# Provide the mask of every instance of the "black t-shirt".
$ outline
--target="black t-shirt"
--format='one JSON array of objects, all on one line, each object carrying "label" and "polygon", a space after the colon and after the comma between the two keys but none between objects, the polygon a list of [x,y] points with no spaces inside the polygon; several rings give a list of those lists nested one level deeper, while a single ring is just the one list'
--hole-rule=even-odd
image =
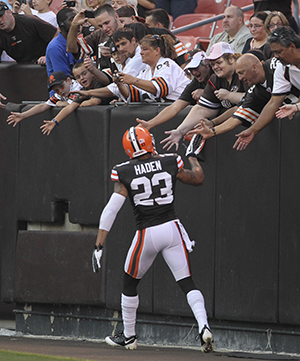
[{"label": "black t-shirt", "polygon": [[236,105],[227,100],[220,100],[215,96],[214,91],[221,89],[226,89],[232,92],[240,92],[242,93],[248,90],[247,86],[244,82],[240,81],[238,75],[234,72],[230,85],[225,78],[218,77],[214,74],[211,76],[207,83],[203,93],[198,102],[198,104],[207,108],[213,109],[217,109],[222,110],[222,106],[226,110]]},{"label": "black t-shirt", "polygon": [[275,11],[279,11],[283,13],[287,18],[289,21],[291,17],[292,18],[291,4],[292,0],[253,0],[254,8],[254,12],[256,13],[260,11],[266,11],[264,10]]},{"label": "black t-shirt", "polygon": [[[147,10],[148,12],[149,10],[143,6],[139,4],[138,5],[137,9],[138,11],[138,15],[141,17],[145,18],[146,14]],[[150,2],[156,4],[156,0],[147,0]]]},{"label": "black t-shirt", "polygon": [[191,105],[195,105],[197,101],[192,97],[192,92],[196,90],[197,89],[204,89],[206,85],[206,82],[202,82],[200,83],[195,77],[185,88],[181,95],[180,95],[179,99],[187,102],[191,104]]},{"label": "black t-shirt", "polygon": [[115,166],[112,171],[112,180],[119,181],[126,187],[136,221],[136,226],[138,230],[144,229],[148,227],[158,225],[172,220],[177,219],[174,208],[175,188],[177,173],[184,166],[181,157],[176,154],[164,154],[162,155],[155,155],[145,159],[137,158]]},{"label": "black t-shirt", "polygon": [[[233,117],[238,119],[242,122],[244,126],[249,127],[255,123],[261,112],[272,96],[272,92],[274,80],[273,76],[276,68],[280,61],[275,58],[272,58],[263,63],[263,67],[265,74],[266,81],[262,84],[257,84],[251,87],[247,92],[241,101],[238,105],[239,107],[233,115]],[[284,103],[289,104],[296,101],[299,96],[299,90],[292,88],[291,92],[286,96]]]},{"label": "black t-shirt", "polygon": [[233,117],[241,120],[244,126],[248,127],[255,123],[260,113],[264,107],[270,99],[272,94],[273,82],[273,75],[277,65],[279,61],[275,58],[272,58],[263,63],[263,67],[265,74],[266,81],[262,84],[257,84],[251,87],[247,92],[239,104],[239,108],[237,110],[234,114]]},{"label": "black t-shirt", "polygon": [[36,62],[40,57],[45,55],[47,46],[54,36],[57,30],[54,26],[32,15],[23,15],[13,14],[15,21],[15,27],[10,33],[0,29],[0,54],[4,51],[6,51],[8,55],[14,59],[19,63],[23,62],[30,63]]}]

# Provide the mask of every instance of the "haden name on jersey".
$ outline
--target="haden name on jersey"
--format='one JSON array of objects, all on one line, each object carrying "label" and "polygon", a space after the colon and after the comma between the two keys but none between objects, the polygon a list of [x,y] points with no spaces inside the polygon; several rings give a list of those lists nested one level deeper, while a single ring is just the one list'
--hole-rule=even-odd
[{"label": "haden name on jersey", "polygon": [[152,161],[147,163],[134,165],[134,168],[136,175],[141,175],[146,173],[150,173],[150,172],[162,170],[162,166],[160,160],[155,160],[157,161]]}]

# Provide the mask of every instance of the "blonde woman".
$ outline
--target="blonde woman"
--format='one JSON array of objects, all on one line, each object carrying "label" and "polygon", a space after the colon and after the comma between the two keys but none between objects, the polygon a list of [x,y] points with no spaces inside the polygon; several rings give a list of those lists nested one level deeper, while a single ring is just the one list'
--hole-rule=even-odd
[{"label": "blonde woman", "polygon": [[276,28],[284,26],[289,26],[289,23],[287,19],[284,14],[279,11],[272,11],[267,17],[265,21],[265,30],[268,36],[269,35],[276,29]]}]

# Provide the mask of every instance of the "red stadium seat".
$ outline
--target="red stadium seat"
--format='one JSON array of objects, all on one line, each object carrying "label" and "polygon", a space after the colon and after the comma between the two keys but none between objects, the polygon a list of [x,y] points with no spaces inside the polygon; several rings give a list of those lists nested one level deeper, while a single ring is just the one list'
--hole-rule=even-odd
[{"label": "red stadium seat", "polygon": [[201,0],[198,0],[198,4],[195,10],[195,13],[213,13],[217,15],[222,14],[226,8],[229,2],[229,0],[209,0],[205,1]]},{"label": "red stadium seat", "polygon": [[198,39],[196,37],[192,36],[183,36],[179,34],[176,37],[180,40],[188,51],[193,50],[197,44],[198,43]]},{"label": "red stadium seat", "polygon": [[250,21],[250,17],[254,14],[252,13],[247,13],[249,12],[245,13],[244,14],[244,22],[246,26],[249,26]]},{"label": "red stadium seat", "polygon": [[170,23],[169,28],[170,31],[173,27],[173,24],[174,20],[172,15],[168,14],[169,16]]},{"label": "red stadium seat", "polygon": [[253,1],[251,0],[231,0],[230,5],[235,5],[241,8],[246,6],[253,5]]},{"label": "red stadium seat", "polygon": [[[235,5],[240,7],[241,8],[246,6],[253,5],[253,4],[252,0],[231,0],[231,5]],[[254,12],[254,9],[246,12],[244,12],[244,20],[246,27],[247,25],[248,27],[250,18]]]},{"label": "red stadium seat", "polygon": [[219,19],[216,23],[215,28],[214,26],[214,31],[213,35],[215,35],[219,33],[223,32],[223,20],[221,19],[220,21]]},{"label": "red stadium seat", "polygon": [[[173,30],[183,26],[191,24],[208,18],[215,16],[214,14],[210,14],[206,13],[208,14],[188,14],[182,15],[178,17],[174,20],[173,27],[172,31]],[[197,28],[180,33],[177,35],[188,36],[200,37],[209,38],[211,37],[213,27],[213,23],[212,23]]]}]

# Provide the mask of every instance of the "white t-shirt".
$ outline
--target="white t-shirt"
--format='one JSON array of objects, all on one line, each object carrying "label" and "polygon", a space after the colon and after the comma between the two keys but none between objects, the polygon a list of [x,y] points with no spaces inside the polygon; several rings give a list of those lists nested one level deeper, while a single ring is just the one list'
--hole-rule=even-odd
[{"label": "white t-shirt", "polygon": [[[275,72],[274,73],[274,83],[273,88],[272,95],[281,95],[289,93],[291,91],[292,85],[296,87],[296,88],[300,90],[300,69],[298,68],[294,65],[289,65],[285,66],[280,63],[279,63],[276,68]],[[286,68],[289,68],[289,80],[285,79],[285,74]]]},{"label": "white t-shirt", "polygon": [[36,10],[35,9],[31,9],[33,15],[38,17],[46,22],[50,23],[52,25],[57,28],[58,28],[58,26],[55,13],[53,11],[49,11],[44,13],[40,13]]}]

